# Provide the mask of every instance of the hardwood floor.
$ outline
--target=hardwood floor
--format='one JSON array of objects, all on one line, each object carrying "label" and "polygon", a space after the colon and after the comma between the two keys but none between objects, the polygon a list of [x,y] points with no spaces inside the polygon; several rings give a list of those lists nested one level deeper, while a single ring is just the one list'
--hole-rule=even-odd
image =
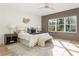
[{"label": "hardwood floor", "polygon": [[0,45],[0,56],[11,56],[12,54],[10,50],[4,45]]}]

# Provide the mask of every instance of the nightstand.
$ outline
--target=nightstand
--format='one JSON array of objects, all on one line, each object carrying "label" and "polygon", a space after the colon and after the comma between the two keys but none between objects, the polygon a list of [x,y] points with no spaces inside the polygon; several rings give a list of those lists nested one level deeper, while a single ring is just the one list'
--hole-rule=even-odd
[{"label": "nightstand", "polygon": [[16,43],[18,38],[18,35],[16,34],[5,34],[4,37],[4,42],[5,44],[9,44]]}]

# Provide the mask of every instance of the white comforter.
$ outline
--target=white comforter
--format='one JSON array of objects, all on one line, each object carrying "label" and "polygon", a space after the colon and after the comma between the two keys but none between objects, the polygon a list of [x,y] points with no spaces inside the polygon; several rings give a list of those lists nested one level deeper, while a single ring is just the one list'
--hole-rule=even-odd
[{"label": "white comforter", "polygon": [[28,42],[29,47],[33,47],[33,46],[37,44],[35,43],[37,43],[39,38],[41,37],[50,36],[48,35],[50,34],[46,33],[41,34],[33,35],[26,33],[24,33],[22,32],[18,34],[18,37],[23,40],[27,40],[29,43]]}]

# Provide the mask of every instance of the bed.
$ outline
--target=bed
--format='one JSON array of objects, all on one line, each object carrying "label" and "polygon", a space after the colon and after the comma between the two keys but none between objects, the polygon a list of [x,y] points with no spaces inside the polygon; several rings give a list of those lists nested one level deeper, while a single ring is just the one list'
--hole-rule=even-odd
[{"label": "bed", "polygon": [[47,40],[52,39],[52,36],[51,36],[47,33],[38,34],[34,35],[28,33],[20,32],[18,35],[19,39],[20,37],[20,42],[25,45],[29,47],[33,47],[37,44],[40,46],[44,46],[46,44],[44,42]]}]

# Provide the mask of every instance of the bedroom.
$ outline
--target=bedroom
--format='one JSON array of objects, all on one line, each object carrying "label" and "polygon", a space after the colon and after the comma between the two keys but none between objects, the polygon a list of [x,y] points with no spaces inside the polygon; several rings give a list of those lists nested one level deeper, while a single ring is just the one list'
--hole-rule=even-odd
[{"label": "bedroom", "polygon": [[[79,47],[77,43],[79,39],[78,40],[79,36],[78,37],[79,33],[78,25],[79,13],[79,3],[47,3],[49,4],[45,3],[0,3],[0,43],[1,47],[5,46],[2,44],[5,44],[6,48],[7,46],[9,50],[12,50],[8,53],[12,52],[10,53],[14,56],[76,56],[78,55],[79,57],[79,50],[78,46]],[[6,45],[5,42],[8,43],[7,41],[6,41],[8,38],[7,39],[8,35],[10,40],[11,37],[12,40],[13,41],[9,42],[10,43],[13,42],[14,39],[12,39],[13,38],[15,38],[12,36],[18,36],[16,35],[10,35],[13,34],[15,32],[19,33],[21,30],[21,35],[22,34],[24,35],[21,37],[25,38],[28,37],[30,40],[30,36],[31,37],[35,39],[35,38],[37,39],[39,35],[43,40],[39,40],[43,47],[39,47],[38,45],[40,44],[33,46],[35,47],[30,48],[25,45],[26,43],[24,44],[19,43],[18,41],[13,43],[14,44],[10,44]],[[66,32],[66,20],[64,19],[69,18],[74,19],[72,18],[76,19],[72,21],[71,20],[72,24],[70,24],[70,26],[73,25],[71,29],[73,30],[68,30],[68,28]],[[56,23],[54,28],[53,29],[54,24],[52,27],[53,28],[52,31],[47,31],[49,30],[48,25],[49,27],[49,21],[51,22],[50,18],[51,19],[52,19],[52,23]],[[47,40],[50,38],[51,38],[52,35],[52,40],[51,40],[48,42],[42,42],[44,39]],[[64,25],[60,27],[60,31],[58,31],[56,26],[58,26],[59,25]],[[34,33],[32,33],[29,31],[28,30],[30,27],[30,30],[34,31]],[[25,31],[25,33],[29,33],[31,34],[26,34],[22,33],[22,31]],[[1,53],[5,54],[3,53],[7,54],[4,51]],[[57,20],[62,20],[61,22]],[[29,44],[30,45],[27,41],[27,45]],[[55,21],[53,21],[54,18]],[[3,49],[6,50],[6,49],[7,48]],[[36,40],[32,41],[33,42]],[[67,25],[69,25],[68,23]],[[21,38],[20,36],[19,38]],[[24,41],[22,42],[24,43]],[[31,45],[33,45],[32,43]],[[54,8],[51,8],[52,7]],[[62,28],[64,29],[61,29]]]}]

